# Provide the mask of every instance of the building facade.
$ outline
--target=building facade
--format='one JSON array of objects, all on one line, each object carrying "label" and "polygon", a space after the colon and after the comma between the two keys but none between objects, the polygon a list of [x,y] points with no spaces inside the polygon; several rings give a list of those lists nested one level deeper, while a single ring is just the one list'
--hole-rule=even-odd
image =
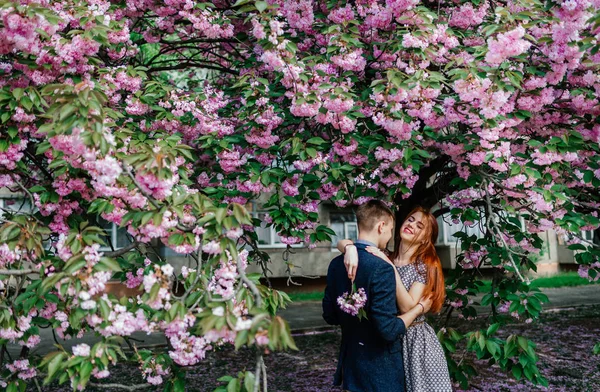
[{"label": "building facade", "polygon": [[[317,277],[326,275],[329,262],[341,253],[336,248],[337,240],[346,238],[355,240],[358,235],[358,228],[353,211],[348,208],[339,208],[332,204],[322,203],[319,208],[320,223],[328,226],[336,233],[331,242],[319,242],[315,248],[309,250],[303,245],[294,245],[289,255],[288,264],[283,262],[283,254],[286,248],[273,228],[265,225],[256,229],[259,241],[259,248],[269,254],[272,262],[269,266],[272,278],[287,277],[289,268],[293,277]],[[554,232],[550,230],[541,234],[544,241],[544,247],[537,261],[538,274],[552,274],[575,264],[574,255]],[[465,227],[451,222],[443,217],[438,217],[439,231],[436,247],[444,269],[452,269],[456,267],[456,256],[460,249],[460,245],[452,234],[464,230],[469,234],[482,235],[481,228],[476,225]],[[28,199],[0,188],[0,216],[6,210],[29,212],[32,207]],[[106,231],[106,238],[117,249],[126,246],[131,240],[125,229],[109,222],[103,222],[103,226]],[[162,244],[158,244],[159,252],[168,262],[177,267],[194,265],[190,257],[175,252]],[[252,205],[252,215],[263,220],[265,212]],[[592,232],[582,233],[586,239],[592,241]],[[262,272],[255,266],[249,266],[251,272]],[[107,247],[102,250],[111,250]]]}]

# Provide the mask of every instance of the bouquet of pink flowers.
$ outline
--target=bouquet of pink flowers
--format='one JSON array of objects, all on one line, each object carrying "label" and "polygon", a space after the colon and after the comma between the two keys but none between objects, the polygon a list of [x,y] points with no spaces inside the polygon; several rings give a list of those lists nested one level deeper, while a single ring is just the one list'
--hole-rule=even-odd
[{"label": "bouquet of pink flowers", "polygon": [[341,310],[346,313],[350,314],[353,316],[358,316],[359,320],[363,318],[367,319],[366,311],[364,309],[367,300],[367,296],[363,287],[357,290],[354,284],[352,286],[352,290],[349,295],[348,292],[344,292],[341,296],[337,298],[337,302]]}]

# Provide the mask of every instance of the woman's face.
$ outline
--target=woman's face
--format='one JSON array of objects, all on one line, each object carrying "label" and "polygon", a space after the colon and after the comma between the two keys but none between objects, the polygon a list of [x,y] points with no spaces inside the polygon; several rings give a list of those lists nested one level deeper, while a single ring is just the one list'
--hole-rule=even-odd
[{"label": "woman's face", "polygon": [[402,241],[406,241],[409,243],[415,243],[421,241],[425,227],[424,216],[422,212],[418,211],[408,217],[403,223],[400,229],[400,237]]}]

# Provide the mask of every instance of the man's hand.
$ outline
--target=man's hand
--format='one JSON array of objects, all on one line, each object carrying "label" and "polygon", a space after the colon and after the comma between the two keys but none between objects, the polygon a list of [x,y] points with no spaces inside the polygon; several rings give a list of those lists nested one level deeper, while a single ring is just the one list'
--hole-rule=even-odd
[{"label": "man's hand", "polygon": [[356,246],[352,245],[345,246],[344,264],[346,268],[349,280],[350,279],[353,283],[355,278],[358,265],[358,254]]}]

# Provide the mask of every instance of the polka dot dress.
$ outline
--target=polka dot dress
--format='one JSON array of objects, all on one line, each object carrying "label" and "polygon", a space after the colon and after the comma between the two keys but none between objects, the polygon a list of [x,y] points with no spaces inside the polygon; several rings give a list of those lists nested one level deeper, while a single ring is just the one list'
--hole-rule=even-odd
[{"label": "polka dot dress", "polygon": [[[403,338],[403,350],[407,392],[451,392],[452,390],[446,359],[441,345],[432,327],[425,322],[425,316],[419,316],[407,330]],[[396,268],[407,292],[415,281],[426,284],[426,267],[423,263],[417,262]]]}]

